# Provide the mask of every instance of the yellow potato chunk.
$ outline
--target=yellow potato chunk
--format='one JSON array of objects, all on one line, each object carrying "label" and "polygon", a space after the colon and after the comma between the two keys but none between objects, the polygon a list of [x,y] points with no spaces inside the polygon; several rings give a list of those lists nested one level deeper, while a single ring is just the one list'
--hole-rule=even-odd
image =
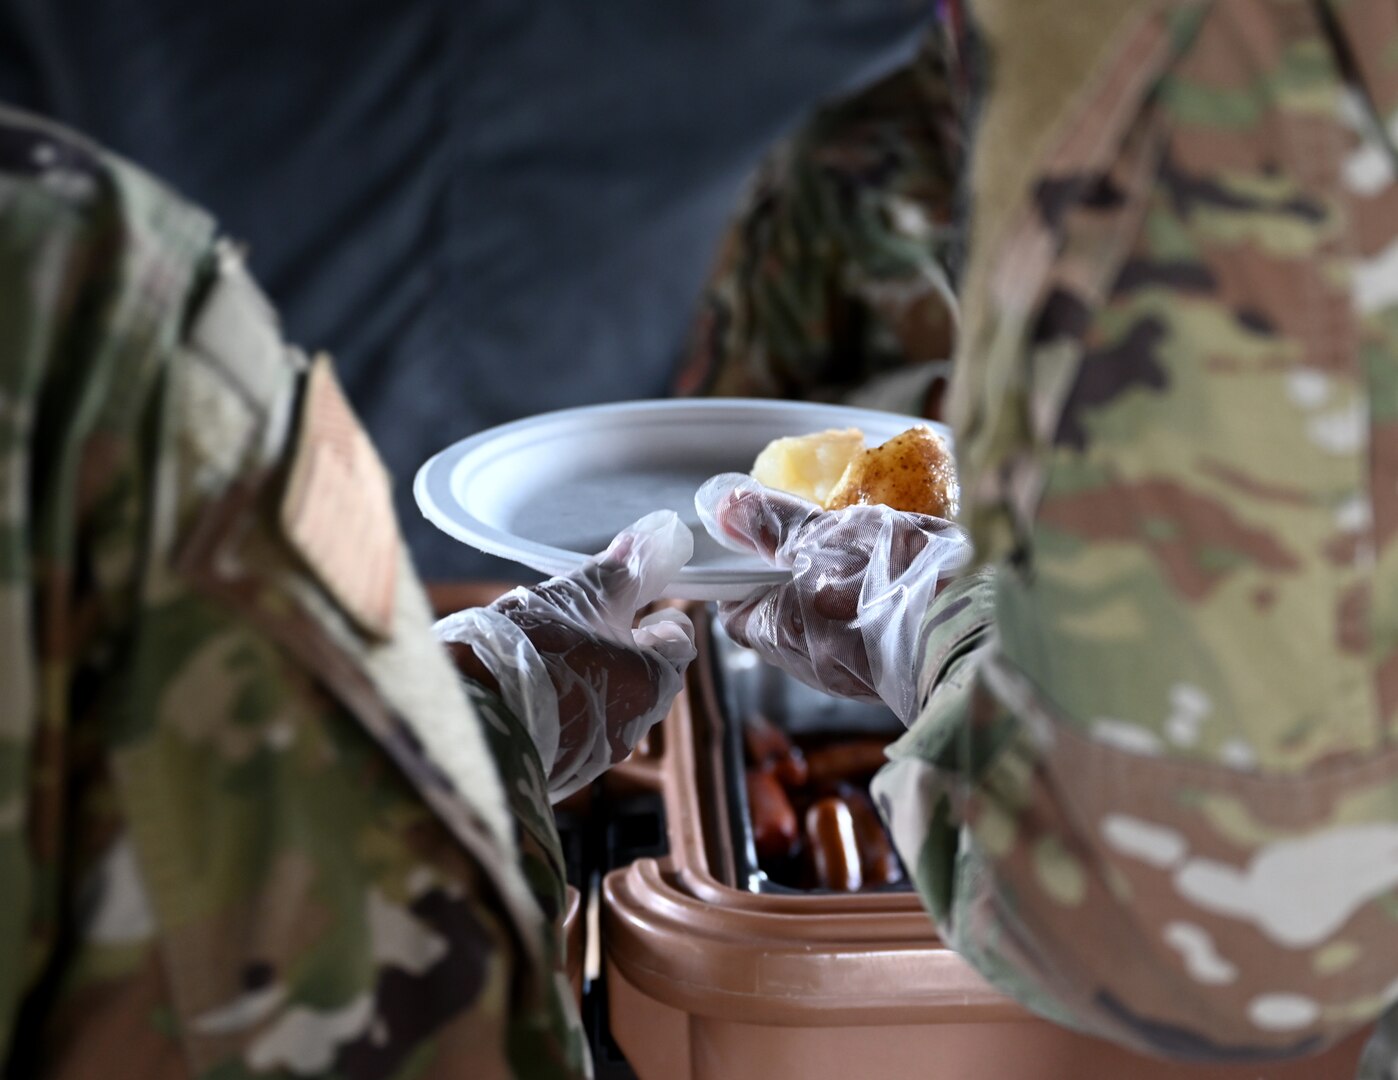
[{"label": "yellow potato chunk", "polygon": [[955,517],[959,501],[959,487],[952,458],[941,438],[927,426],[919,426],[906,431],[883,444],[857,454],[822,504],[827,509],[838,509],[853,505],[882,504],[904,511],[921,513],[943,518]]},{"label": "yellow potato chunk", "polygon": [[858,428],[827,430],[809,435],[781,438],[771,441],[759,454],[752,468],[752,476],[762,485],[793,494],[823,506],[831,491],[840,480],[852,460],[864,451],[864,435]]}]

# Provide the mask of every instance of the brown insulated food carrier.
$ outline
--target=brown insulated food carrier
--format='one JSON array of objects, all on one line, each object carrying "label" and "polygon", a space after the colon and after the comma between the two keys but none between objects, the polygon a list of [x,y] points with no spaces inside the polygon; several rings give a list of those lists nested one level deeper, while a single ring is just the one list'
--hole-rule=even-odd
[{"label": "brown insulated food carrier", "polygon": [[724,782],[724,722],[713,672],[713,652],[699,611],[700,657],[692,667],[689,687],[664,724],[663,749],[651,774],[663,793],[670,846],[667,858],[640,860],[605,877],[602,937],[612,1033],[640,1080],[770,1080],[775,1077],[887,1080],[943,1077],[958,1080],[1151,1080],[1182,1077],[1209,1080],[1352,1080],[1365,1037],[1363,1032],[1319,1057],[1290,1062],[1221,1067],[1179,1064],[1143,1057],[1051,1025],[996,992],[939,940],[917,896],[910,891],[843,894],[751,891],[736,886],[734,829]]}]

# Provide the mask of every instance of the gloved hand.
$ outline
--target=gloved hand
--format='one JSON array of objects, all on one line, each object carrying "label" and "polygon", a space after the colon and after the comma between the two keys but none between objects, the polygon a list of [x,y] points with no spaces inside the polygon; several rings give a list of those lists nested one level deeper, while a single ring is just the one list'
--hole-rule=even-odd
[{"label": "gloved hand", "polygon": [[682,685],[682,674],[695,655],[693,626],[683,613],[669,608],[648,616],[633,630],[636,611],[655,600],[693,553],[693,536],[671,510],[649,514],[619,534],[605,552],[575,573],[509,592],[488,607],[469,609],[443,618],[436,626],[438,637],[452,645],[460,667],[495,688],[531,734],[549,781],[550,797],[556,802],[581,788],[611,765],[624,759],[644,733],[665,715]]},{"label": "gloved hand", "polygon": [[949,521],[875,505],[827,511],[800,498],[764,487],[745,474],[724,474],[708,480],[695,496],[701,521],[718,542],[733,550],[754,553],[773,566],[792,570],[792,582],[764,589],[746,600],[719,604],[720,621],[731,637],[810,686],[844,697],[883,700],[906,724],[915,719],[918,707],[917,681],[925,612],[941,581],[968,561],[972,549],[961,531]]}]

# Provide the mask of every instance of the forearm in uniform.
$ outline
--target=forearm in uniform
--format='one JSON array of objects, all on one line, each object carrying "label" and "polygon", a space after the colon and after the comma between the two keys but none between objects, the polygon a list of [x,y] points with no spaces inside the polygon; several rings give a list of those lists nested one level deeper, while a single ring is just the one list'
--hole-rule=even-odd
[{"label": "forearm in uniform", "polygon": [[977,724],[974,706],[979,666],[992,645],[994,633],[994,570],[983,568],[949,583],[935,597],[926,616],[923,647],[917,670],[922,710],[906,734],[888,748],[890,762],[872,785],[880,809],[898,836],[919,836],[918,843],[901,851],[912,877],[935,919],[944,924],[950,913],[957,835],[964,810],[964,797],[980,771],[976,766],[996,744],[997,730],[992,723]]},{"label": "forearm in uniform", "polygon": [[533,742],[528,733],[498,695],[477,682],[467,681],[467,691],[475,711],[483,720],[483,728],[501,776],[513,779],[507,790],[516,831],[519,863],[548,919],[553,923],[562,918],[565,900],[565,865],[548,793],[548,785]]}]

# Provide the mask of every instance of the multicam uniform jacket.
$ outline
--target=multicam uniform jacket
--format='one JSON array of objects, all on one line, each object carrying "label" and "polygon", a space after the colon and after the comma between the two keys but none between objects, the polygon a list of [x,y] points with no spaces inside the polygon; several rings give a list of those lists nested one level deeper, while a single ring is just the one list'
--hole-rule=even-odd
[{"label": "multicam uniform jacket", "polygon": [[[1373,0],[974,0],[950,6],[960,27],[951,83],[923,99],[961,107],[969,120],[967,264],[957,280],[962,310],[931,325],[959,335],[951,412],[963,482],[963,515],[983,567],[942,592],[930,612],[920,680],[926,706],[874,786],[901,852],[947,938],[996,984],[1048,1017],[1154,1054],[1222,1062],[1313,1052],[1379,1017],[1398,997],[1398,6]],[[894,332],[897,319],[849,320],[850,251],[872,251],[896,216],[825,212],[913,191],[900,174],[869,171],[856,199],[840,203],[841,173],[818,167],[834,106],[773,159],[727,245],[701,319],[688,383],[722,393],[836,396],[928,351]],[[863,131],[900,131],[923,141],[888,160],[938,161],[930,132],[885,98],[889,126],[864,113]],[[942,167],[918,196],[954,252],[953,180]],[[1365,1076],[1398,1076],[1398,1009],[1369,1046]],[[835,332],[850,325],[880,328],[874,337]]]},{"label": "multicam uniform jacket", "polygon": [[[875,785],[898,845],[947,936],[995,982],[1051,1017],[1149,1052],[1199,1060],[1247,1060],[1311,1052],[1374,1020],[1398,998],[1398,6],[1367,0],[1086,0],[1063,6],[1024,0],[975,0],[968,8],[975,47],[963,51],[978,105],[970,177],[972,225],[953,407],[966,520],[985,568],[940,596],[929,627],[924,711]],[[1381,1031],[1365,1062],[1369,1076],[1391,1076],[1398,1052]]]},{"label": "multicam uniform jacket", "polygon": [[15,1079],[129,1075],[149,1080],[276,1078],[580,1077],[588,1071],[551,924],[562,905],[561,861],[533,746],[497,700],[464,688],[430,632],[431,615],[395,530],[383,471],[339,392],[329,366],[282,344],[273,313],[207,218],[136,170],[61,129],[0,109],[0,1058]]}]

